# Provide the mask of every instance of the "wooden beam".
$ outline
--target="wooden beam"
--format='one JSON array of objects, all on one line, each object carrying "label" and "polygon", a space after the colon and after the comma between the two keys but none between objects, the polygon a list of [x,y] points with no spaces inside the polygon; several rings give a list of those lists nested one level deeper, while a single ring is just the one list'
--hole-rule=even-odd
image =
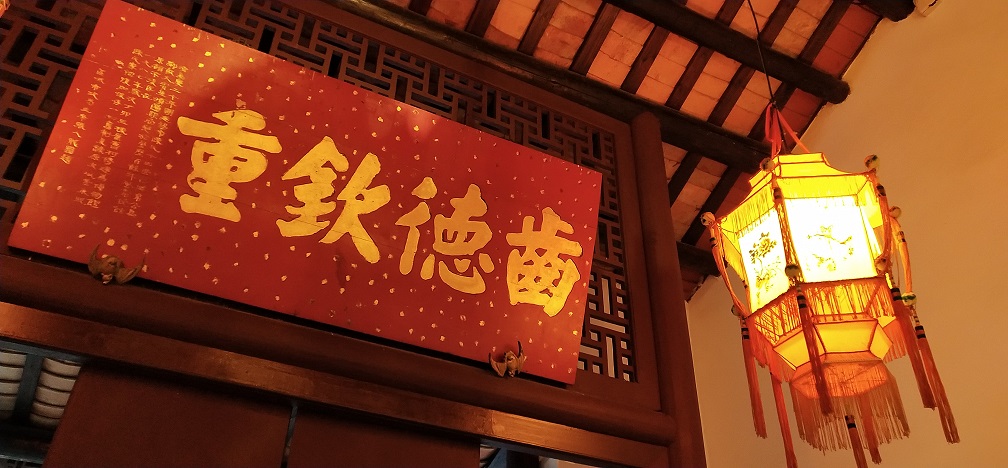
[{"label": "wooden beam", "polygon": [[865,6],[884,17],[890,20],[897,22],[907,18],[915,10],[915,6],[913,0],[861,0],[860,3]]},{"label": "wooden beam", "polygon": [[466,32],[482,38],[489,27],[500,0],[478,0],[474,9],[469,18],[465,28]]},{"label": "wooden beam", "polygon": [[669,32],[663,28],[655,26],[650,33],[641,50],[636,57],[626,77],[621,85],[621,89],[626,92],[635,94],[638,90],[669,36]]},{"label": "wooden beam", "polygon": [[408,7],[409,10],[421,15],[426,16],[431,6],[432,0],[410,0]]},{"label": "wooden beam", "polygon": [[560,0],[542,0],[538,5],[531,21],[519,43],[517,50],[526,55],[532,55],[536,49],[545,31],[551,20]]},{"label": "wooden beam", "polygon": [[624,10],[637,15],[696,43],[700,46],[712,49],[751,68],[762,69],[764,61],[769,75],[785,82],[791,83],[805,91],[834,103],[842,102],[850,93],[849,85],[840,79],[812,67],[773,49],[763,50],[763,58],[762,62],[754,40],[728,26],[706,17],[676,3],[659,0],[605,0]]},{"label": "wooden beam", "polygon": [[594,61],[620,10],[612,5],[603,2],[600,6],[586,36],[574,57],[569,69],[573,72],[581,75],[585,75]]},{"label": "wooden beam", "polygon": [[[495,410],[659,445],[671,442],[674,421],[650,409],[621,402],[608,402],[597,397],[539,383],[528,379],[510,379],[504,386],[495,374],[486,369],[370,342],[342,335],[334,328],[315,323],[314,328],[224,306],[217,303],[204,302],[147,288],[141,283],[109,288],[94,280],[79,264],[76,271],[0,254],[0,301],[57,311],[73,321],[133,331],[145,335],[183,341],[232,355],[253,355],[258,359],[329,375],[338,375],[369,383],[470,405],[489,407]],[[46,334],[44,324],[38,323],[40,335],[32,339],[6,334],[2,322],[21,323],[0,305],[0,338],[57,349],[87,357],[95,352],[70,347],[56,335]],[[78,337],[70,340],[98,348],[108,343],[97,333],[91,335],[81,327],[71,326],[66,330]],[[46,284],[58,284],[59,288],[39,288]],[[179,356],[181,366],[187,365],[184,356]],[[211,362],[230,363],[230,357],[224,359]]]},{"label": "wooden beam", "polygon": [[[368,414],[405,424],[419,425],[461,434],[473,434],[487,440],[539,447],[555,452],[567,453],[606,464],[655,467],[664,454],[660,446],[469,404],[426,395],[239,353],[6,303],[0,303],[0,336],[22,342],[27,342],[143,368],[255,390],[361,414]],[[142,313],[140,308],[127,306],[133,313]]]},{"label": "wooden beam", "polygon": [[712,159],[730,166],[738,166],[744,171],[755,171],[769,150],[766,144],[735,134],[720,127],[550,64],[428,19],[405,14],[402,10],[384,2],[372,0],[324,0],[325,3],[377,24],[435,45],[444,50],[461,56],[599,112],[627,122],[641,113],[650,112],[658,116],[661,123],[663,140],[686,150],[702,152]]}]

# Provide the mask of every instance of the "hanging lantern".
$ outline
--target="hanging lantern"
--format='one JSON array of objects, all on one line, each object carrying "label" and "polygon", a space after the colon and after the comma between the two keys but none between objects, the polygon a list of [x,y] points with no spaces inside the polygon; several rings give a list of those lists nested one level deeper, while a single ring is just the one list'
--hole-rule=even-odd
[{"label": "hanging lantern", "polygon": [[[822,154],[777,154],[781,145],[778,133],[773,154],[750,181],[752,190],[738,207],[719,219],[706,212],[701,219],[710,229],[713,254],[731,295],[742,329],[744,354],[757,435],[767,437],[755,365],[769,369],[789,467],[796,466],[781,382],[788,382],[800,438],[819,450],[853,449],[859,468],[867,463],[862,448],[867,448],[875,464],[881,461],[878,445],[910,434],[898,389],[885,363],[909,355],[924,406],[937,409],[949,443],[960,441],[931,351],[916,312],[906,242],[898,222],[899,208],[889,208],[884,189],[876,180],[877,157],[868,157],[866,173],[846,173],[830,167]],[[779,113],[768,109],[768,129],[778,128]],[[726,267],[733,269],[743,286],[734,289]]]}]

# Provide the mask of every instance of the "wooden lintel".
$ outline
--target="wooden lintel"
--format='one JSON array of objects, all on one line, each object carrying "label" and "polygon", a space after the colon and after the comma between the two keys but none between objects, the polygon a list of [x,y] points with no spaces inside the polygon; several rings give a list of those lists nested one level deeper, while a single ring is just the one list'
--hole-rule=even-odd
[{"label": "wooden lintel", "polygon": [[663,140],[688,151],[698,151],[723,164],[739,167],[743,172],[754,172],[769,150],[765,143],[733,133],[718,126],[704,121],[529,56],[425,18],[404,14],[402,9],[375,0],[323,0],[328,4],[372,22],[419,39],[572,101],[599,112],[627,122],[644,111],[655,114],[660,120]]},{"label": "wooden lintel", "polygon": [[915,10],[915,6],[913,0],[861,0],[860,3],[884,17],[895,22],[905,19]]},{"label": "wooden lintel", "polygon": [[807,92],[833,103],[841,103],[850,94],[850,87],[846,82],[827,73],[815,69],[809,65],[772,49],[767,48],[762,51],[762,62],[756,41],[726,25],[704,16],[676,3],[659,0],[607,0],[605,1],[656,24],[703,47],[709,48],[751,68],[763,69],[765,64],[768,74],[784,82],[790,83]]}]

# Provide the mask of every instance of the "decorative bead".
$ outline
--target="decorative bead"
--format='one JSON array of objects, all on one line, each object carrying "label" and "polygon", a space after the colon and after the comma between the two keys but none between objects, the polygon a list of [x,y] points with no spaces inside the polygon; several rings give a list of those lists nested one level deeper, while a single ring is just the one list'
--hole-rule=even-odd
[{"label": "decorative bead", "polygon": [[785,268],[785,272],[788,277],[794,279],[799,276],[801,271],[799,266],[796,264],[788,264]]},{"label": "decorative bead", "polygon": [[701,216],[700,222],[703,226],[708,227],[714,224],[716,220],[712,212],[704,212]]},{"label": "decorative bead", "polygon": [[907,292],[903,294],[901,299],[906,306],[913,307],[917,301],[917,297],[915,293],[911,292]]},{"label": "decorative bead", "polygon": [[901,208],[897,206],[893,206],[890,210],[890,216],[893,218],[898,218],[901,216],[902,212]]},{"label": "decorative bead", "polygon": [[880,159],[877,155],[873,154],[867,156],[864,161],[865,166],[870,170],[878,168],[880,163]]}]

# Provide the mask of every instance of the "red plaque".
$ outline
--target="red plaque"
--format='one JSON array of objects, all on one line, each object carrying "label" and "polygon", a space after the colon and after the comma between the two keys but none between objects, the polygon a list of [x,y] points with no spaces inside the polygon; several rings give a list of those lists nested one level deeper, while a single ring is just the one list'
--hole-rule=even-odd
[{"label": "red plaque", "polygon": [[9,241],[12,246],[87,264],[93,251],[121,258],[127,267],[146,261],[140,277],[344,328],[481,361],[522,344],[528,358],[523,371],[568,383],[574,380],[596,226],[601,174],[495,137],[114,0],[108,1],[75,77]]}]

